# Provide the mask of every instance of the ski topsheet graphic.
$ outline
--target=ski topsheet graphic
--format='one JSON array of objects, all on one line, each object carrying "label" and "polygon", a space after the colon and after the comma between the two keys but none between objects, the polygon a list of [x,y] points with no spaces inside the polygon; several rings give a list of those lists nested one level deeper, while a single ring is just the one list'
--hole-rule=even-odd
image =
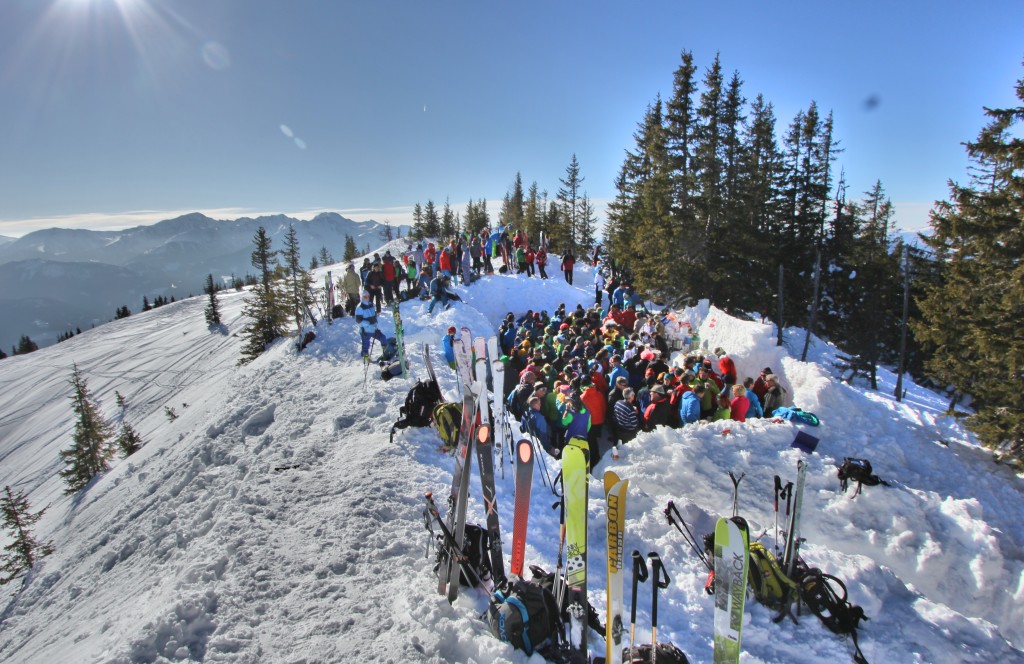
[{"label": "ski topsheet graphic", "polygon": [[562,453],[565,508],[567,557],[565,579],[568,592],[568,609],[570,617],[570,630],[569,637],[572,660],[582,662],[588,661],[587,646],[587,623],[588,609],[587,586],[587,535],[588,467],[585,451],[571,442],[565,446]]},{"label": "ski topsheet graphic", "polygon": [[620,664],[622,660],[623,626],[623,602],[626,497],[629,480],[621,480],[613,471],[607,471],[604,476],[604,485],[607,515],[607,605],[606,628],[606,664]]},{"label": "ski topsheet graphic", "polygon": [[534,461],[532,443],[528,440],[522,439],[516,444],[515,473],[515,496],[513,522],[512,557],[510,570],[512,574],[522,576],[524,561]]},{"label": "ski topsheet graphic", "polygon": [[715,664],[735,664],[739,662],[741,645],[741,633],[747,583],[748,549],[748,532],[733,519],[720,518],[716,524],[714,557],[715,571],[714,650],[713,660]]}]

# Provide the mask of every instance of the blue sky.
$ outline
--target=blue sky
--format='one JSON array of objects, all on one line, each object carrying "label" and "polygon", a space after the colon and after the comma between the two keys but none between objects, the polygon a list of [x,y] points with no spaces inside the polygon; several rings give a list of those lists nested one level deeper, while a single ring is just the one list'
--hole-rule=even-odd
[{"label": "blue sky", "polygon": [[0,13],[0,234],[14,236],[45,226],[105,228],[147,223],[197,209],[219,218],[281,212],[310,217],[317,209],[404,224],[414,203],[489,199],[492,214],[517,173],[553,194],[574,152],[580,161],[586,193],[598,203],[614,197],[613,181],[645,108],[659,93],[667,98],[682,49],[691,50],[702,74],[718,52],[726,72],[739,71],[748,101],[761,92],[775,107],[780,136],[796,112],[815,100],[824,111],[833,110],[850,196],[858,196],[879,178],[896,207],[901,228],[921,228],[933,201],[947,196],[947,180],[964,180],[967,164],[961,143],[974,137],[984,121],[982,106],[1012,105],[1014,82],[1024,74],[1024,2],[1010,0],[979,3],[906,0],[899,2],[808,0],[791,1],[509,2],[238,0],[1,0]]}]

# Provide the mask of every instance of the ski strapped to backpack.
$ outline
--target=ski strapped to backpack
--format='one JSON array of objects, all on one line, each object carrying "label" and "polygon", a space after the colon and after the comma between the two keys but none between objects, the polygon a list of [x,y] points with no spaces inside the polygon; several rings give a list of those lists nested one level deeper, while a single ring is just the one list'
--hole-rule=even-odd
[{"label": "ski strapped to backpack", "polygon": [[880,485],[890,486],[888,482],[882,480],[876,475],[872,474],[873,469],[870,460],[846,457],[842,465],[837,467],[837,475],[840,482],[841,490],[845,493],[851,481],[857,483],[856,489],[852,495],[851,499],[860,494],[863,485],[872,486]]}]

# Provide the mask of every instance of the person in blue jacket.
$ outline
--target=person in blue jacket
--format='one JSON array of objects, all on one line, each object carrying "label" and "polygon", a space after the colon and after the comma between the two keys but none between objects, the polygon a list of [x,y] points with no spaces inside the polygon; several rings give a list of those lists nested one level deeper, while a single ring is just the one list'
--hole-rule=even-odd
[{"label": "person in blue jacket", "polygon": [[377,327],[377,310],[371,298],[369,291],[364,290],[361,295],[361,300],[355,311],[355,319],[359,326],[360,330],[362,346],[362,356],[365,362],[369,362],[369,349],[374,338],[380,341],[383,346],[386,342],[386,337]]},{"label": "person in blue jacket", "polygon": [[550,427],[541,409],[542,405],[542,398],[535,394],[528,398],[528,408],[523,419],[527,431],[536,437],[546,452],[553,456],[558,456],[557,450],[552,445]]},{"label": "person in blue jacket", "polygon": [[456,360],[454,348],[454,340],[456,332],[456,328],[454,326],[450,326],[447,331],[447,333],[442,339],[442,346],[445,359],[451,369],[456,369]]},{"label": "person in blue jacket", "polygon": [[692,391],[688,391],[683,394],[680,400],[680,419],[683,424],[694,423],[700,419],[701,409],[701,402],[705,389],[703,385],[699,384],[692,389]]},{"label": "person in blue jacket", "polygon": [[743,385],[746,389],[746,396],[750,403],[749,407],[746,414],[746,419],[755,418],[763,418],[764,414],[762,406],[756,394],[752,389],[754,382],[753,377],[748,377],[743,380]]}]

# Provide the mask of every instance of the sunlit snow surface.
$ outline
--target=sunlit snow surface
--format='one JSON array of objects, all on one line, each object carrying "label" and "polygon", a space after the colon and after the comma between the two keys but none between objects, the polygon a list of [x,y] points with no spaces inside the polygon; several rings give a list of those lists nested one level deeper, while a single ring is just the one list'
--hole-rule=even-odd
[{"label": "sunlit snow surface", "polygon": [[[285,340],[248,366],[239,367],[242,294],[222,293],[223,330],[207,330],[201,298],[172,304],[91,330],[53,347],[0,362],[0,483],[26,492],[34,510],[48,509],[34,533],[57,548],[27,579],[1,588],[0,661],[7,662],[539,662],[494,639],[478,617],[487,603],[482,594],[467,589],[453,607],[437,593],[421,513],[424,491],[447,496],[453,466],[430,429],[408,429],[387,440],[410,383],[365,376],[352,319],[317,326],[318,337],[301,355]],[[831,377],[834,349],[815,339],[808,364],[797,361],[804,333],[788,330],[783,348],[776,347],[774,327],[736,319],[708,306],[678,314],[700,326],[701,338],[732,355],[743,377],[773,367],[794,403],[821,416],[817,453],[808,456],[803,555],[807,562],[847,581],[851,597],[870,617],[859,636],[869,662],[1024,662],[1024,600],[1021,480],[991,459],[945,411],[945,398],[910,384],[902,404],[891,397],[895,377],[883,369],[878,393],[841,383]],[[674,582],[659,597],[659,640],[672,640],[694,662],[711,662],[712,600],[703,593],[705,570],[661,514],[672,499],[699,536],[732,507],[729,471],[747,473],[740,487],[740,507],[770,548],[774,535],[773,476],[793,479],[801,452],[790,448],[797,426],[757,420],[743,424],[722,422],[645,434],[600,466],[630,480],[626,550],[659,551]],[[424,377],[421,343],[437,344],[450,324],[490,336],[505,313],[593,302],[592,272],[581,267],[571,288],[554,268],[549,282],[497,275],[458,289],[466,302],[429,317],[422,301],[401,305],[414,377]],[[68,379],[76,362],[107,416],[118,419],[115,389],[129,401],[126,417],[148,444],[74,497],[63,495],[58,452],[68,447],[73,424]],[[779,624],[751,598],[743,632],[743,662],[847,662],[853,647],[809,616]],[[555,568],[559,517],[538,473],[534,480],[526,563]],[[602,484],[591,481],[590,598],[603,616],[605,588]],[[855,500],[840,492],[834,468],[846,456],[867,457],[891,487],[868,487]],[[507,469],[497,488],[506,554],[510,550],[512,475]],[[640,592],[637,634],[650,640],[650,588]],[[459,396],[454,376],[435,353],[434,364],[448,399]],[[474,476],[470,519],[483,521],[478,480]],[[591,634],[592,653],[604,654],[603,639]],[[382,315],[382,329],[391,332],[390,314]],[[166,406],[180,416],[168,422]]]}]

